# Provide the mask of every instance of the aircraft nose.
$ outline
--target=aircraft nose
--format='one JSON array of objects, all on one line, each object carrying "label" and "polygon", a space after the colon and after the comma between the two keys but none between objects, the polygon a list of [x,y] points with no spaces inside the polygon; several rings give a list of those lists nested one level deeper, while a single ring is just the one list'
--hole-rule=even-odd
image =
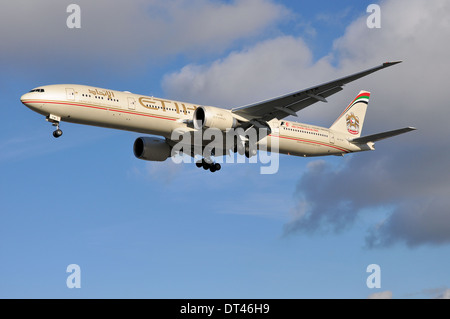
[{"label": "aircraft nose", "polygon": [[25,104],[24,101],[24,100],[28,99],[29,93],[27,93],[23,94],[20,98],[21,102],[24,104]]}]

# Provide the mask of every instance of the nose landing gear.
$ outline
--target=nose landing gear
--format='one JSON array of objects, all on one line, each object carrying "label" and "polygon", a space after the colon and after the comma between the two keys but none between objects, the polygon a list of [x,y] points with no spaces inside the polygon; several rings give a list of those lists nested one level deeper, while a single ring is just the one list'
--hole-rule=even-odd
[{"label": "nose landing gear", "polygon": [[61,129],[59,128],[59,124],[54,125],[58,128],[53,132],[53,136],[56,138],[59,138],[63,133]]},{"label": "nose landing gear", "polygon": [[55,138],[59,138],[63,133],[59,126],[61,119],[61,117],[50,114],[50,115],[46,117],[46,119],[47,121],[52,123],[52,125],[56,127],[56,129],[53,133],[53,135]]}]

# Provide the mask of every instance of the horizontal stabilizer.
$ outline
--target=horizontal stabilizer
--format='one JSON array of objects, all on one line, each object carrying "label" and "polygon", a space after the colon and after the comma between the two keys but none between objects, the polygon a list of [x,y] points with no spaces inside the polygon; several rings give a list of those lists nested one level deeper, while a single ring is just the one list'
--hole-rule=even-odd
[{"label": "horizontal stabilizer", "polygon": [[398,129],[396,130],[379,133],[362,137],[357,138],[350,140],[351,143],[358,144],[366,144],[370,142],[374,142],[391,137],[405,133],[415,130],[417,129],[413,127],[408,127],[406,128]]}]

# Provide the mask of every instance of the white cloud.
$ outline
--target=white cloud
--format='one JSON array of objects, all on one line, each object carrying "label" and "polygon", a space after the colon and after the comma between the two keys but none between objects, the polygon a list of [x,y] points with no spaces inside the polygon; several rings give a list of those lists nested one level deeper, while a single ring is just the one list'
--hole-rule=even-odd
[{"label": "white cloud", "polygon": [[408,297],[417,298],[417,296],[421,296],[425,295],[427,297],[433,299],[450,299],[450,289],[445,287],[431,288],[427,288],[417,292],[409,293],[406,296]]},{"label": "white cloud", "polygon": [[447,289],[443,291],[442,294],[437,297],[439,299],[450,299],[450,289]]},{"label": "white cloud", "polygon": [[163,87],[166,92],[167,96],[195,101],[203,104],[222,105],[229,108],[246,104],[284,94],[302,87],[310,86],[324,74],[330,76],[334,75],[334,69],[325,60],[313,63],[311,52],[305,43],[301,38],[295,38],[291,36],[284,36],[264,41],[238,52],[233,52],[223,59],[218,60],[209,65],[201,65],[191,64],[186,66],[179,71],[166,75],[163,82]]},{"label": "white cloud", "polygon": [[332,25],[339,25],[343,24],[347,20],[349,15],[351,11],[351,7],[346,7],[337,12],[319,13],[315,16],[315,20],[316,20],[323,24]]},{"label": "white cloud", "polygon": [[425,0],[399,1],[388,0],[380,2],[382,25],[381,29],[370,29],[366,27],[366,15],[360,18],[348,27],[344,36],[335,42],[333,53],[339,60],[340,67],[345,68],[355,65],[361,67],[388,60],[403,60],[404,63],[382,72],[367,80],[363,80],[358,83],[370,83],[369,89],[373,91],[373,98],[386,112],[370,112],[373,123],[382,123],[391,126],[401,118],[410,123],[426,129],[419,134],[428,140],[432,131],[425,128],[432,127],[442,132],[448,128],[444,121],[445,117],[438,115],[447,112],[447,100],[444,94],[450,66],[447,53],[450,49],[450,43],[441,40],[450,37],[450,24],[447,17],[450,12],[450,2],[443,0],[434,1],[432,6]]},{"label": "white cloud", "polygon": [[164,162],[139,162],[135,164],[143,164],[138,166],[134,166],[127,171],[128,178],[142,178],[147,179],[152,181],[156,181],[166,187],[173,184],[174,182],[183,170],[183,165],[174,163],[170,158]]},{"label": "white cloud", "polygon": [[155,24],[159,24],[159,28],[153,28],[154,32],[150,31],[153,37],[158,39],[157,47],[165,53],[184,53],[184,51],[205,51],[219,52],[237,40],[257,35],[268,27],[288,15],[288,9],[269,0],[238,0],[227,3],[203,0],[179,0],[177,1],[153,1],[150,10],[156,9],[157,15],[151,13],[151,18]]},{"label": "white cloud", "polygon": [[368,299],[392,299],[392,291],[384,291],[382,292],[377,292],[372,294],[368,296]]}]

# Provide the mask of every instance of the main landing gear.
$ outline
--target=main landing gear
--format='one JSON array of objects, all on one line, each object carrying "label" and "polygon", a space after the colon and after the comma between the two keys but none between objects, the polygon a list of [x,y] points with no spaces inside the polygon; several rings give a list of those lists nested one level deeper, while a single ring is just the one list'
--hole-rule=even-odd
[{"label": "main landing gear", "polygon": [[55,138],[59,138],[63,133],[59,126],[61,118],[57,116],[50,114],[50,115],[46,117],[46,119],[47,121],[52,123],[52,125],[56,127],[56,129],[53,133],[53,135]]},{"label": "main landing gear", "polygon": [[210,163],[204,159],[201,159],[203,160],[197,162],[196,165],[199,168],[203,167],[204,170],[208,170],[208,169],[212,172],[218,171],[221,169],[221,165],[219,163],[215,163],[211,162]]}]

